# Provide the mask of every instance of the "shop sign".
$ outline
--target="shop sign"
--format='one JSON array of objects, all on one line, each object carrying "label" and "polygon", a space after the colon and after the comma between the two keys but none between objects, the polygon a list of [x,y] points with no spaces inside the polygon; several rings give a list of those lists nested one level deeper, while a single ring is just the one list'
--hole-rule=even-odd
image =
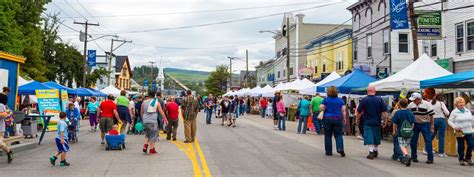
[{"label": "shop sign", "polygon": [[43,115],[52,115],[54,116],[52,120],[58,120],[59,118],[59,114],[61,110],[59,92],[58,90],[35,90],[38,104],[38,109],[40,114]]},{"label": "shop sign", "polygon": [[379,79],[383,79],[388,77],[388,68],[377,68],[376,71],[376,78]]},{"label": "shop sign", "polygon": [[417,30],[417,36],[419,40],[438,40],[442,39],[442,21],[441,12],[439,11],[419,11],[417,12],[417,16],[416,18],[418,27]]},{"label": "shop sign", "polygon": [[451,72],[452,72],[452,61],[449,59],[439,59],[434,61],[443,68]]},{"label": "shop sign", "polygon": [[313,72],[313,69],[311,68],[303,67],[305,68],[300,68],[298,72],[299,76],[311,76]]},{"label": "shop sign", "polygon": [[365,64],[354,64],[353,68],[361,71],[368,75],[375,75],[375,73],[373,67],[373,66]]}]

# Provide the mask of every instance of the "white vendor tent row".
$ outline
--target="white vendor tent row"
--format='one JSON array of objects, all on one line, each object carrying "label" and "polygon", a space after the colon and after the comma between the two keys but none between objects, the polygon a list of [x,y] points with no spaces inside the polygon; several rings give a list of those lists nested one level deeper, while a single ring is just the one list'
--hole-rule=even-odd
[{"label": "white vendor tent row", "polygon": [[[20,87],[20,86],[28,84],[34,81],[35,80],[27,80],[20,76],[18,78],[18,87]],[[32,103],[37,103],[37,99],[35,95],[22,95],[21,98],[22,103],[24,99],[28,96],[29,98],[29,102]]]},{"label": "white vendor tent row", "polygon": [[99,91],[108,95],[110,95],[111,94],[115,96],[119,96],[121,91],[114,86],[111,85]]},{"label": "white vendor tent row", "polygon": [[393,75],[385,79],[370,83],[369,86],[374,86],[377,90],[386,91],[398,91],[404,89],[412,90],[413,89],[420,89],[420,81],[435,78],[444,76],[452,74],[452,73],[446,70],[440,66],[435,62],[434,62],[428,55],[424,54],[414,62],[407,67]]},{"label": "white vendor tent row", "polygon": [[314,86],[307,87],[303,89],[302,89],[298,92],[303,95],[314,95],[316,94],[316,90],[317,86],[319,86],[332,81],[340,78],[341,76],[335,72],[332,72],[332,73],[322,80],[316,84],[312,85]]}]

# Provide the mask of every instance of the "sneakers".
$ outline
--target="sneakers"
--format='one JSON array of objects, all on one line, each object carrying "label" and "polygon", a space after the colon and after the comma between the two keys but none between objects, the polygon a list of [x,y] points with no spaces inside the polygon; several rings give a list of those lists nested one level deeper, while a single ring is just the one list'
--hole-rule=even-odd
[{"label": "sneakers", "polygon": [[359,135],[358,134],[357,139],[363,139],[363,137]]},{"label": "sneakers", "polygon": [[339,151],[338,153],[342,156],[340,157],[345,157],[346,155],[344,151]]},{"label": "sneakers", "polygon": [[150,155],[157,154],[156,150],[155,149],[154,147],[152,150],[151,148],[149,153]]},{"label": "sneakers", "polygon": [[373,154],[374,158],[378,158],[378,151],[374,151]]},{"label": "sneakers", "polygon": [[405,155],[402,162],[407,166],[407,167],[411,165],[411,157],[407,155]]},{"label": "sneakers", "polygon": [[57,158],[58,157],[52,156],[50,158],[50,162],[52,166],[56,166],[55,165]]},{"label": "sneakers", "polygon": [[374,158],[374,153],[373,152],[369,152],[369,156],[368,154],[367,159],[373,160]]},{"label": "sneakers", "polygon": [[177,139],[175,138],[173,138],[172,141],[177,141]]},{"label": "sneakers", "polygon": [[10,152],[7,153],[8,159],[7,158],[7,163],[10,164],[12,162],[13,158],[13,152],[10,148]]},{"label": "sneakers", "polygon": [[70,166],[70,163],[66,162],[66,160],[60,162],[60,166]]},{"label": "sneakers", "polygon": [[462,166],[466,166],[468,164],[463,160],[459,160],[459,164]]},{"label": "sneakers", "polygon": [[412,162],[418,163],[419,161],[419,160],[415,158],[411,160],[413,161]]},{"label": "sneakers", "polygon": [[468,164],[466,165],[473,166],[474,164],[472,161],[472,160],[466,160],[465,162]]},{"label": "sneakers", "polygon": [[146,154],[148,150],[148,144],[144,144],[143,147],[143,152]]},{"label": "sneakers", "polygon": [[438,154],[438,157],[444,158],[442,157],[449,157],[447,155],[443,153],[444,154]]},{"label": "sneakers", "polygon": [[426,164],[433,164],[434,163],[433,160],[428,160],[427,159]]}]

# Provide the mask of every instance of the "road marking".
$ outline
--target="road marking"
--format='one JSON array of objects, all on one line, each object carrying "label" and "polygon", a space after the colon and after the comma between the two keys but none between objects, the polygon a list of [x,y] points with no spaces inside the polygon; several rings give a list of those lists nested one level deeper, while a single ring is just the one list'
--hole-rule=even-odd
[{"label": "road marking", "polygon": [[201,163],[203,167],[203,171],[206,177],[211,177],[211,173],[208,166],[206,159],[199,144],[197,138],[195,141],[196,148],[198,152],[198,154],[200,158]]},{"label": "road marking", "polygon": [[185,145],[181,144],[181,142],[176,141],[172,141],[173,145],[174,144],[184,152],[186,152],[185,153],[191,161],[193,166],[193,170],[195,175],[195,177],[202,177],[201,168],[200,168],[197,160],[195,155],[193,154],[192,156],[188,145],[186,148]]}]

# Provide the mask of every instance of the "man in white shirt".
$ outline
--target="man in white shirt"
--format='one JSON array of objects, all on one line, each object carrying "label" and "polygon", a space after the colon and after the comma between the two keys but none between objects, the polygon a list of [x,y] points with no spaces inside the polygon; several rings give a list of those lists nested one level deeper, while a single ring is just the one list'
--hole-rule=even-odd
[{"label": "man in white shirt", "polygon": [[411,157],[413,158],[413,162],[418,162],[417,155],[417,148],[418,144],[419,134],[422,133],[424,140],[425,144],[425,148],[428,154],[427,153],[428,160],[425,162],[428,164],[433,164],[433,153],[432,140],[431,136],[434,131],[434,120],[433,118],[434,112],[429,102],[423,100],[420,93],[413,93],[409,99],[412,102],[408,105],[408,109],[412,111],[415,116],[415,120],[413,131],[413,136],[410,143],[411,149]]}]

